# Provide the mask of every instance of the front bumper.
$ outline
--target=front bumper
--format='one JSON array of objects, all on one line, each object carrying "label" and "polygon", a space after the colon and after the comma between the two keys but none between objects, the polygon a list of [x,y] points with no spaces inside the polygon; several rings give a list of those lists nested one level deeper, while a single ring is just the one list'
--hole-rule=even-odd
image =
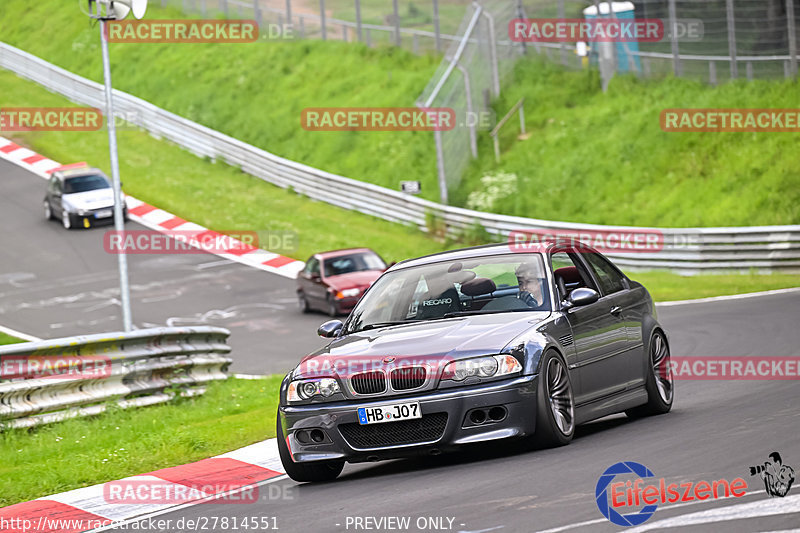
[{"label": "front bumper", "polygon": [[[295,462],[327,460],[343,460],[357,462],[406,457],[450,451],[463,445],[513,437],[532,435],[535,429],[536,397],[538,374],[456,389],[427,391],[416,395],[393,396],[388,398],[294,406],[281,406],[279,410],[284,434],[278,436],[288,444],[292,458]],[[441,413],[447,414],[440,436],[432,439],[423,436],[421,441],[400,444],[360,445],[353,435],[353,429],[362,433],[391,430],[390,426],[405,422],[391,422],[358,427],[357,407],[387,405],[418,400],[423,418],[434,414],[437,421],[444,418]],[[473,409],[497,407],[505,408],[505,415],[501,420],[475,424],[467,416]],[[301,443],[296,436],[297,430],[321,429],[325,436],[324,443]]]}]

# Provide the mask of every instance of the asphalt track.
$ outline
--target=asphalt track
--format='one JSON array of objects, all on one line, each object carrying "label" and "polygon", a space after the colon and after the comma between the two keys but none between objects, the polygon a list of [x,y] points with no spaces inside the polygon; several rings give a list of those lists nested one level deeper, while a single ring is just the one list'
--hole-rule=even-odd
[{"label": "asphalt track", "polygon": [[[45,187],[44,179],[0,158],[0,181],[3,193],[0,197],[0,324],[41,338],[53,338],[122,330],[117,257],[105,251],[102,244],[103,234],[114,226],[66,231],[58,222],[44,220],[42,204]],[[317,326],[329,318],[321,314],[302,315],[297,308],[293,281],[208,254],[183,255],[129,255],[133,325],[139,328],[168,325],[215,325],[230,329],[234,371],[244,373],[283,373],[292,368],[300,356],[322,345],[316,334]],[[147,229],[130,221],[128,229]]]},{"label": "asphalt track", "polygon": [[[233,518],[274,517],[279,530],[293,532],[398,531],[442,531],[518,533],[574,531],[585,532],[672,530],[683,532],[786,532],[800,527],[800,479],[785,498],[767,498],[760,478],[749,476],[749,466],[763,463],[771,452],[778,451],[800,476],[800,382],[796,381],[678,381],[673,410],[667,415],[633,421],[620,414],[578,428],[575,440],[567,447],[525,452],[506,442],[454,455],[347,466],[337,482],[299,485],[285,478],[262,488],[260,501],[247,504],[201,504],[176,510],[155,517],[170,523],[140,521],[135,524],[144,530],[191,531],[185,520],[207,525],[209,531],[233,531]],[[800,328],[796,327],[800,309],[800,291],[738,300],[672,306],[660,309],[660,318],[670,334],[673,356],[787,356],[800,354]],[[663,505],[638,529],[614,526],[601,515],[594,500],[596,481],[606,468],[619,461],[638,461],[668,483],[745,479],[748,487],[745,497]],[[410,517],[410,528],[356,527],[356,518]],[[422,517],[440,518],[445,526],[436,528],[415,521]],[[227,528],[219,521],[226,516]]]}]

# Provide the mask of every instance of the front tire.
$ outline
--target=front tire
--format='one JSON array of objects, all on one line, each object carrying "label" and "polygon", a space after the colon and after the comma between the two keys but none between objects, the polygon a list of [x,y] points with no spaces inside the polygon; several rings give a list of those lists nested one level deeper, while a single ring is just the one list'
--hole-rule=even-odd
[{"label": "front tire", "polygon": [[286,474],[295,481],[300,482],[321,482],[334,480],[341,472],[344,466],[344,461],[322,461],[306,463],[295,463],[292,459],[285,440],[282,428],[280,412],[278,412],[276,426],[279,455]]},{"label": "front tire", "polygon": [[648,400],[646,404],[627,410],[626,415],[631,418],[637,418],[654,415],[665,414],[671,410],[674,397],[674,385],[669,348],[665,337],[662,332],[656,330],[651,337],[648,352],[648,369],[645,384]]},{"label": "front tire", "polygon": [[551,447],[563,446],[569,443],[573,438],[575,426],[574,399],[567,365],[555,350],[549,349],[543,354],[537,390],[537,411],[536,428],[533,438],[534,444],[538,446]]},{"label": "front tire", "polygon": [[66,209],[62,210],[62,215],[61,219],[63,227],[68,230],[72,228],[72,220],[71,216],[68,211]]},{"label": "front tire", "polygon": [[327,314],[331,317],[336,318],[340,313],[340,312],[334,298],[329,295],[327,299]]}]

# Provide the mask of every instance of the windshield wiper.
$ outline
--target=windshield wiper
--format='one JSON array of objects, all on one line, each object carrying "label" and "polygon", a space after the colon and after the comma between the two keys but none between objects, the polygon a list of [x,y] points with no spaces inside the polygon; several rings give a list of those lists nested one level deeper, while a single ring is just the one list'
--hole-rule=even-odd
[{"label": "windshield wiper", "polygon": [[361,331],[383,327],[405,324],[413,322],[417,322],[417,320],[404,320],[402,321],[391,321],[371,323],[364,326],[358,330],[353,331],[349,333],[355,333]]},{"label": "windshield wiper", "polygon": [[532,308],[520,308],[516,309],[511,309],[485,310],[462,311],[445,313],[442,318],[447,318],[463,316],[486,314],[492,314],[512,312],[526,312],[547,311],[545,310],[540,310]]}]

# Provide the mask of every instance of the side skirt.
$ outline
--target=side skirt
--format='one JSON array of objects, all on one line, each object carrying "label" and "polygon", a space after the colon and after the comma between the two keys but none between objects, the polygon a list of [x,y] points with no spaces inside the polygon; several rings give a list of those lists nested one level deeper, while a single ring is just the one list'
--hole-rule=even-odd
[{"label": "side skirt", "polygon": [[580,424],[622,411],[647,403],[648,396],[646,391],[643,386],[633,390],[627,390],[609,397],[602,398],[576,407],[576,424]]}]

